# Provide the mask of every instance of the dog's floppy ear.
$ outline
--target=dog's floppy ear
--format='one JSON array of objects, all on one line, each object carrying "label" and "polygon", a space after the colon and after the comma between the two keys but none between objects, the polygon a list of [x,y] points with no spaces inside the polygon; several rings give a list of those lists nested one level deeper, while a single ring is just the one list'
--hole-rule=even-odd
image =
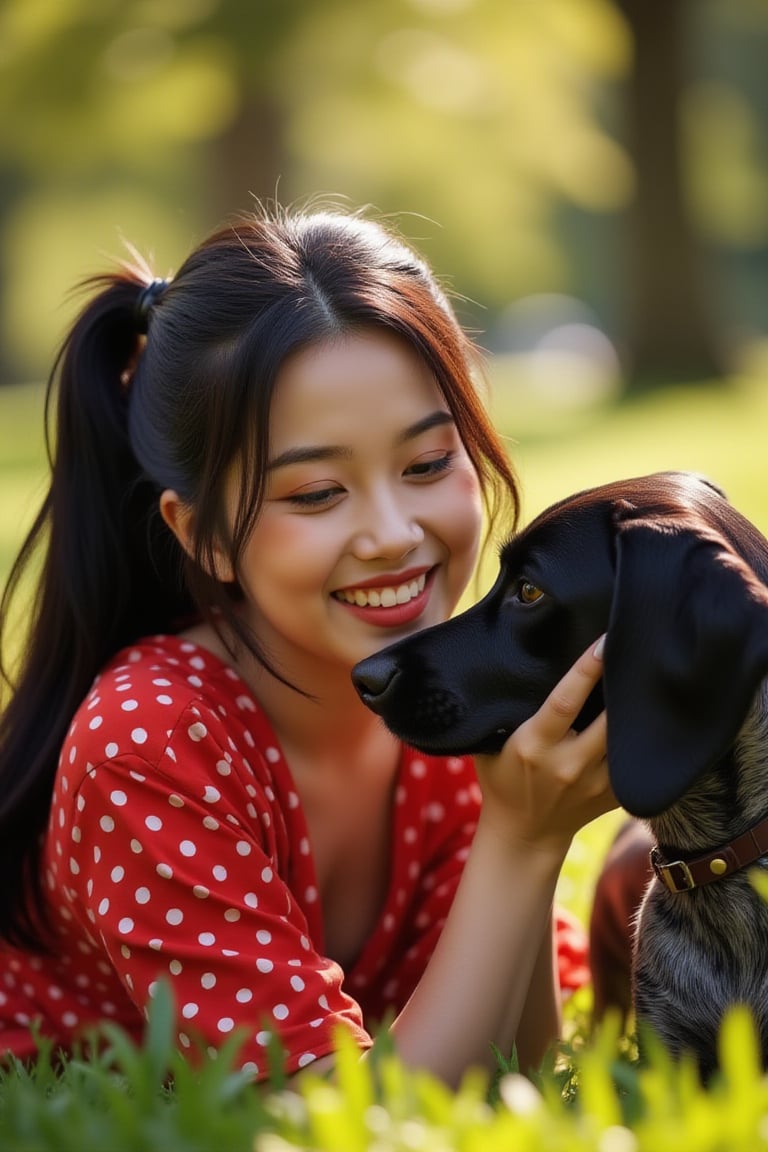
[{"label": "dog's floppy ear", "polygon": [[608,722],[608,759],[612,784],[619,803],[636,817],[655,816],[679,799],[702,773],[726,753],[742,725],[761,679],[768,673],[768,591],[746,563],[721,536],[702,522],[627,521],[618,524],[616,581],[606,642],[604,688]]}]

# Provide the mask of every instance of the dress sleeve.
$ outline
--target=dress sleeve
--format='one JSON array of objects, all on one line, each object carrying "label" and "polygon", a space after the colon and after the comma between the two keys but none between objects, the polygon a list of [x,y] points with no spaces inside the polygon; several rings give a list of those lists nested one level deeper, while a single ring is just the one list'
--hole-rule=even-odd
[{"label": "dress sleeve", "polygon": [[292,1072],[333,1050],[337,1027],[348,1028],[362,1048],[371,1044],[357,1004],[342,991],[343,971],[323,954],[311,929],[301,883],[303,846],[292,844],[281,827],[273,790],[247,763],[239,765],[216,731],[215,717],[208,725],[198,709],[188,709],[170,735],[161,756],[151,758],[126,746],[112,749],[108,760],[88,765],[69,807],[74,854],[64,892],[72,915],[104,951],[132,1000],[142,1010],[159,978],[170,982],[176,1004],[179,1045],[193,1054],[198,1047],[217,1050],[236,1028],[245,1037],[238,1059],[257,1078],[268,1077],[267,1048],[271,1034],[277,1034],[285,1053],[285,1071]]}]

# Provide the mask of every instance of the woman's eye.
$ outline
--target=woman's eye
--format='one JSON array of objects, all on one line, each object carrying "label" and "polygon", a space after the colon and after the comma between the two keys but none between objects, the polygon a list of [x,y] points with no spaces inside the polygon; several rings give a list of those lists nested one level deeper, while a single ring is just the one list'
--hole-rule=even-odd
[{"label": "woman's eye", "polygon": [[528,581],[521,581],[518,590],[518,597],[521,602],[525,604],[531,604],[536,602],[544,595],[543,590],[534,584]]},{"label": "woman's eye", "polygon": [[333,487],[294,493],[285,498],[288,502],[302,509],[308,510],[324,508],[332,504],[343,492],[343,488]]},{"label": "woman's eye", "polygon": [[453,462],[454,452],[442,452],[438,455],[417,460],[406,469],[406,475],[419,479],[428,479],[435,478],[449,469]]}]

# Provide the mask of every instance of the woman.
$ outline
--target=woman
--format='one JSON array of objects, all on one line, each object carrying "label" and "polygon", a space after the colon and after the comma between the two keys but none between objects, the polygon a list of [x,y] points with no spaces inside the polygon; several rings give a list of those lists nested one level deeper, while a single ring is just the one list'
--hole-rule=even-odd
[{"label": "woman", "polygon": [[337,1028],[348,1028],[364,1053],[379,1022],[387,1020],[403,1059],[456,1083],[470,1064],[493,1064],[492,1048],[517,1046],[524,1068],[537,1063],[559,1027],[550,912],[557,875],[574,831],[614,803],[606,778],[604,716],[578,737],[569,728],[601,672],[599,651],[586,653],[538,714],[492,759],[429,759],[401,746],[361,704],[348,675],[356,661],[409,632],[449,617],[475,568],[485,502],[491,521],[502,500],[518,511],[514,473],[473,389],[474,351],[430,271],[399,239],[361,216],[275,209],[233,221],[200,244],[169,284],[136,267],[99,277],[53,368],[59,408],[49,495],[11,574],[2,615],[40,548],[44,556],[23,659],[0,728],[0,857],[6,878],[0,901],[6,984],[0,1005],[0,1047],[21,1057],[32,1055],[31,1022],[66,1050],[82,1030],[108,1017],[138,1035],[153,986],[164,977],[174,988],[180,1046],[214,1050],[237,1028],[242,1029],[241,1062],[257,1080],[269,1077],[270,1036],[278,1037],[288,1072],[331,1064]]}]

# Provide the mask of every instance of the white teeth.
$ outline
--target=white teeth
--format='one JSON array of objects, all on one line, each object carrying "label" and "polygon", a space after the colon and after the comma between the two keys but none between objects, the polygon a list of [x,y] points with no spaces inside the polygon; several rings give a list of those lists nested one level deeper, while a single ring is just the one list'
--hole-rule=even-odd
[{"label": "white teeth", "polygon": [[363,607],[389,607],[406,604],[424,590],[426,574],[422,574],[418,577],[407,583],[402,584],[396,587],[388,586],[377,589],[345,589],[336,593],[336,597],[348,603]]}]

